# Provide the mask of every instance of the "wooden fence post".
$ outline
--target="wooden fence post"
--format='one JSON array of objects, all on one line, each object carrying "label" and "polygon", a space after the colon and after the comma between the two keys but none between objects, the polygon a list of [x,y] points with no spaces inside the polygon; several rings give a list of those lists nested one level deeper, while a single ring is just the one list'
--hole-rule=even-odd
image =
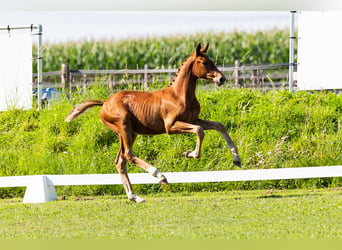
[{"label": "wooden fence post", "polygon": [[234,62],[235,66],[234,72],[235,86],[236,88],[240,88],[241,86],[241,82],[239,78],[239,76],[241,72],[239,69],[239,68],[241,65],[240,61],[239,60],[235,60],[235,64]]},{"label": "wooden fence post", "polygon": [[[168,76],[167,77],[169,85],[170,84],[172,80],[172,77],[170,72],[169,73],[168,71]],[[169,64],[168,69],[170,71],[171,71],[172,68]]]},{"label": "wooden fence post", "polygon": [[68,94],[69,94],[70,88],[70,69],[69,64],[62,64],[61,71],[61,80],[63,91],[64,91]]},{"label": "wooden fence post", "polygon": [[88,78],[86,74],[83,74],[82,77],[82,83],[83,91],[86,92],[87,91],[88,83]]},{"label": "wooden fence post", "polygon": [[253,69],[251,73],[251,77],[250,78],[252,82],[252,87],[254,88],[259,85],[260,81],[261,83],[260,74],[260,70],[258,69]]},{"label": "wooden fence post", "polygon": [[109,75],[108,78],[108,89],[109,91],[113,91],[114,89],[115,84],[114,75]]},{"label": "wooden fence post", "polygon": [[145,73],[144,71],[144,88],[147,89],[149,88],[148,77],[148,72],[147,74],[148,66],[146,63],[144,66]]}]

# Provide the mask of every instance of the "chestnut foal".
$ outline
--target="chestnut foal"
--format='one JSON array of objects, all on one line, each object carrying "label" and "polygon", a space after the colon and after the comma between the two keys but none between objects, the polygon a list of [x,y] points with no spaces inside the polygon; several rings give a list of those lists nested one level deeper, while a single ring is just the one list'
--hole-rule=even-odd
[{"label": "chestnut foal", "polygon": [[234,158],[233,163],[241,168],[241,164],[237,149],[227,132],[227,130],[220,122],[216,122],[199,119],[200,105],[195,95],[195,92],[197,79],[206,79],[220,85],[224,83],[225,77],[217,68],[209,57],[205,54],[209,46],[209,43],[202,49],[200,42],[196,48],[195,52],[185,61],[178,71],[172,84],[165,88],[153,92],[133,91],[121,91],[109,97],[106,101],[88,100],[77,106],[70,112],[65,121],[69,122],[75,119],[85,111],[90,108],[96,106],[102,106],[100,113],[100,117],[103,123],[110,129],[116,133],[120,141],[120,145],[118,153],[115,160],[115,164],[120,176],[129,200],[139,203],[146,201],[136,195],[133,190],[127,174],[126,163],[130,162],[145,170],[158,179],[161,184],[168,184],[166,177],[156,168],[135,156],[132,150],[133,144],[138,134],[147,135],[155,135],[164,133],[171,134],[194,133],[197,137],[197,143],[194,151],[186,151],[183,155],[189,158],[199,158],[201,149],[202,141],[204,137],[204,130],[215,130],[221,133],[225,140]]}]

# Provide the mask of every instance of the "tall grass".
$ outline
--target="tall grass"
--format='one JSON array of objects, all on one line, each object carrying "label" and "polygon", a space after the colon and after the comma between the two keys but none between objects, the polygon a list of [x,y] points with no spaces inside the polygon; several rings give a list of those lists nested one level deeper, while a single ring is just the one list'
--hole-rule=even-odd
[{"label": "tall grass", "polygon": [[[326,92],[308,93],[304,92],[290,93],[286,91],[266,92],[244,89],[228,89],[224,87],[205,91],[198,90],[197,96],[202,106],[200,117],[204,119],[219,121],[224,124],[239,150],[243,169],[279,168],[342,164],[342,96]],[[71,123],[65,123],[64,119],[74,104],[79,103],[86,99],[104,99],[110,95],[106,88],[99,84],[85,94],[79,93],[52,105],[49,109],[22,111],[24,110],[10,110],[0,114],[0,176],[47,174],[79,174],[116,173],[114,160],[118,147],[118,138],[99,121],[99,108],[95,108]],[[183,151],[195,148],[196,138],[192,135],[177,135],[139,136],[134,146],[135,154],[163,171],[235,170],[231,156],[223,138],[216,131],[207,131],[204,140],[201,159],[197,160],[182,157]],[[178,191],[274,188],[342,186],[341,178],[323,178],[324,179],[249,182],[191,184],[174,184],[163,187],[156,185],[140,185],[135,187],[136,191],[144,193],[166,191]],[[58,192],[88,195],[123,192],[122,186],[84,186],[80,187],[59,187]],[[0,189],[0,197],[11,196],[22,193],[23,189]],[[128,172],[143,172],[135,166],[128,165]]]}]

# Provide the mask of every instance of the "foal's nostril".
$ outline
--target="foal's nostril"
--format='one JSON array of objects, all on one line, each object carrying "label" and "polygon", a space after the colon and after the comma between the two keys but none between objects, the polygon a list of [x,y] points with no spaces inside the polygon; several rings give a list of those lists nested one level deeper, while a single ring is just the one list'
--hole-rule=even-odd
[{"label": "foal's nostril", "polygon": [[226,79],[224,75],[222,75],[222,77],[220,79],[220,83],[223,84],[224,83]]}]

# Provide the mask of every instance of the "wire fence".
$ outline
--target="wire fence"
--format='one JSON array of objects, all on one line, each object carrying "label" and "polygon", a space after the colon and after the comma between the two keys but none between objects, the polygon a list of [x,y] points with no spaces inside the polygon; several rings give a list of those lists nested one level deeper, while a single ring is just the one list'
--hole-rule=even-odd
[{"label": "wire fence", "polygon": [[[69,64],[61,64],[61,71],[43,72],[43,86],[46,87],[71,89],[76,88],[82,88],[86,89],[94,84],[105,84],[110,88],[123,85],[137,85],[143,89],[147,89],[151,87],[161,86],[165,86],[172,82],[178,69],[169,68],[155,69],[151,69],[146,65],[141,69],[116,69],[94,70],[71,70]],[[247,88],[270,89],[280,89],[288,86],[288,63],[252,65],[244,65],[236,60],[234,65],[223,66],[218,68],[227,78],[226,84],[230,87],[238,88],[242,87]],[[37,78],[36,73],[32,77]],[[34,78],[34,88],[36,81]],[[296,78],[294,82],[296,87]]]}]

